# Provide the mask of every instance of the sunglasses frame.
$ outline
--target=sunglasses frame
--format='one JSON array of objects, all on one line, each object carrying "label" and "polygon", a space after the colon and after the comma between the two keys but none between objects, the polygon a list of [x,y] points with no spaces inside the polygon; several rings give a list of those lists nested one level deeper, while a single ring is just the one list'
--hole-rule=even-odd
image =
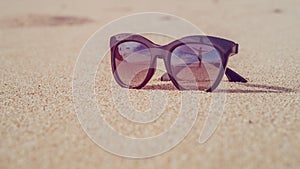
[{"label": "sunglasses frame", "polygon": [[[223,77],[225,73],[230,82],[246,82],[248,81],[232,70],[228,68],[226,69],[229,57],[238,53],[238,45],[232,41],[216,37],[210,36],[194,35],[181,38],[182,39],[175,40],[165,45],[159,45],[140,35],[127,33],[123,33],[111,37],[110,40],[111,58],[111,62],[112,72],[115,80],[121,87],[133,89],[140,89],[146,85],[150,80],[154,74],[156,70],[156,64],[158,58],[163,59],[167,72],[161,79],[163,81],[167,81],[162,78],[165,77],[170,77],[166,80],[171,80],[177,89],[182,90],[187,90],[177,82],[173,76],[170,63],[173,50],[182,45],[189,44],[200,44],[214,47],[218,51],[220,55],[222,64],[218,75],[215,81],[211,86],[211,87],[204,91],[210,92],[217,88]],[[118,74],[115,61],[116,53],[118,50],[118,45],[125,42],[137,42],[142,44],[146,46],[150,50],[151,56],[151,61],[149,69],[147,74],[143,82],[137,86],[131,86],[123,83],[120,78]]]}]

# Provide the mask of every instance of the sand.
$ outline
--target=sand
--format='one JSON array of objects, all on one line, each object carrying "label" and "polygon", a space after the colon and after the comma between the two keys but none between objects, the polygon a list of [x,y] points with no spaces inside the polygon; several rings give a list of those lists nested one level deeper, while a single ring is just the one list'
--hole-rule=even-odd
[{"label": "sand", "polygon": [[[300,116],[299,112],[300,62],[299,33],[300,1],[292,0],[241,1],[235,0],[223,1],[219,0],[201,1],[137,1],[93,1],[89,2],[79,1],[0,1],[0,65],[1,69],[0,96],[0,169],[19,168],[134,168],[142,169],[153,168],[256,168],[298,168],[300,164]],[[226,92],[226,104],[223,116],[214,135],[205,144],[199,145],[197,140],[207,114],[205,104],[194,127],[185,140],[172,150],[157,157],[139,160],[127,159],[110,154],[97,146],[82,129],[77,118],[72,96],[72,79],[77,57],[86,40],[99,28],[114,19],[137,12],[146,11],[166,12],[185,18],[196,25],[207,34],[232,39],[240,44],[240,53],[230,59],[229,65],[249,80],[248,84],[228,83],[224,77],[227,88],[219,88],[218,92]],[[161,83],[156,79],[164,72],[160,71],[145,89],[140,91],[131,91],[133,105],[138,109],[143,110],[149,108],[149,93],[152,89],[164,91],[175,99],[169,101],[170,105],[164,113],[170,122],[174,119],[178,101],[176,97],[179,92],[169,83]],[[142,126],[135,126],[126,122],[121,123],[114,113],[108,121],[125,134],[142,137],[148,134],[158,134],[162,127],[159,123],[153,127],[149,127],[139,132]],[[97,85],[95,90],[100,91],[108,86],[104,81],[107,77],[111,78],[110,70],[96,77]],[[210,100],[210,94],[193,91],[204,99]],[[114,109],[110,105],[102,108],[108,113]],[[98,99],[110,99],[109,95],[102,96],[99,91]],[[140,104],[136,104],[137,100],[143,100]],[[99,105],[109,102],[99,101]],[[208,101],[202,100],[203,105]]]}]

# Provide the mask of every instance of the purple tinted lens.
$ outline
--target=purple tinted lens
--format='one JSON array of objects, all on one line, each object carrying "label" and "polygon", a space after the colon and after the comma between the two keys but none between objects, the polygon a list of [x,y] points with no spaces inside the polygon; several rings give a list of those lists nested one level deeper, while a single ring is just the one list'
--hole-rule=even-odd
[{"label": "purple tinted lens", "polygon": [[186,45],[181,45],[175,48],[172,53],[170,61],[173,77],[179,85],[185,89],[198,90],[206,90],[210,88],[214,83],[216,81],[219,74],[222,69],[222,60],[220,54],[217,49],[212,46],[200,44],[184,44]]},{"label": "purple tinted lens", "polygon": [[136,87],[140,85],[145,80],[149,70],[151,62],[151,56],[149,48],[143,44],[138,42],[128,41],[129,42],[124,42],[120,44],[117,46],[117,50],[115,54],[115,58],[116,72],[121,82],[128,86],[132,87]]}]

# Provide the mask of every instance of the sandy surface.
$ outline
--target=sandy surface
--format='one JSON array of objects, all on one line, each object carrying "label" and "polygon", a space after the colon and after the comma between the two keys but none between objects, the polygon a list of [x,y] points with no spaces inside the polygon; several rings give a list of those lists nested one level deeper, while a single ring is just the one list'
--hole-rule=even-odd
[{"label": "sandy surface", "polygon": [[[298,168],[300,164],[300,116],[299,112],[300,62],[299,34],[300,22],[300,1],[292,0],[240,1],[236,0],[184,1],[121,1],[93,1],[89,2],[77,1],[1,1],[0,4],[0,106],[0,169],[17,168],[134,168],[140,169],[153,168],[271,168]],[[193,129],[185,140],[175,148],[160,156],[142,160],[135,160],[118,157],[99,148],[83,131],[77,119],[72,99],[72,76],[78,54],[88,37],[100,27],[113,19],[136,12],[154,11],[171,13],[187,19],[195,24],[207,34],[233,39],[241,45],[240,53],[230,59],[230,66],[249,79],[249,83],[245,85],[227,83],[226,105],[223,117],[216,132],[206,144],[199,145],[197,140],[207,114],[204,107]],[[179,92],[167,83],[162,84],[155,78],[145,90],[131,92],[133,105],[142,110],[149,107],[148,101],[142,101],[142,104],[136,104],[136,100],[147,100],[149,89],[163,90],[170,96],[176,98]],[[145,132],[135,132],[131,129],[139,131],[142,127],[119,122],[115,114],[108,122],[126,134],[143,137],[145,133],[157,134],[160,124],[144,129]],[[105,74],[97,76],[97,83],[104,86],[105,77],[112,78],[109,70]],[[176,106],[165,109],[167,114],[176,111]],[[209,99],[210,94],[195,92],[205,99]],[[169,100],[170,105],[176,105],[178,100]],[[102,97],[101,91],[97,98],[109,98],[109,94]],[[175,116],[171,114],[168,120],[173,120]],[[97,92],[104,88],[97,85]],[[107,113],[113,110],[107,107]],[[107,102],[98,101],[100,105]],[[225,89],[219,89],[220,93]]]}]

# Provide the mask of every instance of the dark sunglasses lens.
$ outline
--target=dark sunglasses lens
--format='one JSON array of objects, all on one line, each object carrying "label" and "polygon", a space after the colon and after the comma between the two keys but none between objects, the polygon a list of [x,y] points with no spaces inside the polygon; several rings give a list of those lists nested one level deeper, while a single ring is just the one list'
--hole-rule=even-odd
[{"label": "dark sunglasses lens", "polygon": [[117,47],[117,49],[114,55],[115,64],[116,68],[116,72],[118,76],[120,81],[124,84],[131,87],[136,87],[142,84],[144,80],[145,80],[149,70],[151,62],[151,56],[149,48],[143,44],[138,42],[129,41],[119,44]]},{"label": "dark sunglasses lens", "polygon": [[217,79],[219,74],[222,69],[222,61],[221,56],[217,49],[212,46],[199,44],[186,44],[177,47],[173,50],[170,61],[173,77],[179,85],[185,89],[196,90],[206,90],[210,88],[214,83]]}]

